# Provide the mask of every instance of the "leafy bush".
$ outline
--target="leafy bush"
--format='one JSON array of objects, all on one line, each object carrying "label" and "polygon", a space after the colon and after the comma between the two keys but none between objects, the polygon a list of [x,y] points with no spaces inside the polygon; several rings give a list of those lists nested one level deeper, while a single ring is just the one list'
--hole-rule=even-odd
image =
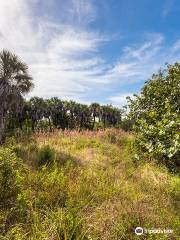
[{"label": "leafy bush", "polygon": [[19,192],[20,192],[21,182],[22,179],[17,169],[17,165],[18,163],[16,155],[10,149],[6,148],[0,148],[0,206],[3,205],[8,207],[12,205],[14,205],[14,203],[17,197]]},{"label": "leafy bush", "polygon": [[153,75],[151,79],[146,83],[141,92],[139,96],[138,96],[133,100],[129,98],[130,116],[135,122],[134,128],[137,134],[137,145],[140,150],[148,155],[166,163],[169,166],[179,166],[178,159],[180,159],[180,133],[179,135],[180,124],[180,64],[176,63],[175,65],[168,65],[167,70],[156,75]]},{"label": "leafy bush", "polygon": [[41,148],[40,149],[38,152],[38,166],[49,165],[51,165],[54,161],[55,154],[55,150],[48,145],[46,145]]}]

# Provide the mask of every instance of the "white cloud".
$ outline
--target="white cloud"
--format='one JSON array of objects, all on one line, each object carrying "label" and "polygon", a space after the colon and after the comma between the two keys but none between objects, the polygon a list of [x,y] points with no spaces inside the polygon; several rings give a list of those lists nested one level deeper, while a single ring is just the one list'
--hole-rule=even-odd
[{"label": "white cloud", "polygon": [[117,95],[109,97],[109,99],[113,105],[118,107],[122,107],[127,104],[127,100],[126,97],[128,96],[132,98],[133,97],[133,93],[129,92],[125,92],[127,93],[121,93]]},{"label": "white cloud", "polygon": [[166,62],[170,63],[174,63],[175,61],[179,60],[180,55],[179,51],[180,43],[179,39],[175,44],[168,46],[164,44],[165,40],[164,35],[157,33],[152,33],[150,34],[146,34],[146,40],[138,46],[137,44],[133,46],[128,46],[123,49],[123,54],[110,70],[107,73],[106,77],[107,77],[120,85],[126,85],[140,81],[146,80],[151,77],[152,74],[157,72],[160,68],[164,66]]},{"label": "white cloud", "polygon": [[83,23],[85,21],[87,23],[88,23],[95,20],[96,18],[96,10],[92,2],[92,0],[86,1],[88,0],[72,0],[72,4],[73,6],[71,12],[71,13],[74,12],[75,17],[77,17],[79,23]]},{"label": "white cloud", "polygon": [[172,49],[172,50],[176,52],[177,51],[180,49],[180,39],[178,40],[173,44]]},{"label": "white cloud", "polygon": [[148,34],[148,40],[144,43],[138,48],[125,47],[124,50],[124,52],[126,56],[128,59],[131,58],[136,59],[141,61],[142,60],[147,60],[153,57],[160,49],[162,45],[164,38],[161,34]]},{"label": "white cloud", "polygon": [[[108,43],[112,38],[103,35],[96,31],[89,28],[89,23],[95,20],[97,13],[95,6],[92,1],[80,0],[49,0],[45,1],[41,0],[0,0],[0,47],[14,52],[22,58],[28,64],[35,83],[35,88],[31,95],[36,95],[44,97],[58,96],[67,99],[72,98],[80,101],[84,101],[91,98],[92,92],[97,91],[103,97],[102,102],[112,100],[114,104],[118,103],[123,103],[125,95],[117,95],[120,86],[127,85],[131,86],[132,83],[144,80],[148,77],[166,62],[178,59],[179,55],[178,51],[179,47],[179,40],[173,46],[173,52],[171,51],[172,46],[164,46],[165,38],[160,34],[147,34],[144,43],[123,47],[123,54],[114,62],[108,64],[108,59],[103,58],[99,51],[101,46]],[[109,89],[114,92],[114,96],[107,97]],[[53,16],[54,12],[58,13],[58,18]],[[61,9],[56,9],[58,5],[59,2]],[[104,90],[106,97],[102,94]],[[43,12],[39,13],[42,8]]]}]

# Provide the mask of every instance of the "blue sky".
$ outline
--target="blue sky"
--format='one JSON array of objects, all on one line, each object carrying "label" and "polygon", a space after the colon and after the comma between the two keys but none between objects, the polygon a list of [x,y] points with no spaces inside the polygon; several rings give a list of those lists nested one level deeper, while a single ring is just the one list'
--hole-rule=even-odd
[{"label": "blue sky", "polygon": [[35,87],[29,96],[38,96],[47,98],[57,96],[63,99],[72,99],[83,103],[98,102],[105,104],[109,103],[120,107],[126,103],[125,98],[139,92],[144,82],[167,63],[173,63],[180,60],[180,30],[179,26],[180,18],[180,0],[81,0],[0,0],[0,48],[8,49],[21,57],[21,59],[28,63],[30,72],[34,79]]}]

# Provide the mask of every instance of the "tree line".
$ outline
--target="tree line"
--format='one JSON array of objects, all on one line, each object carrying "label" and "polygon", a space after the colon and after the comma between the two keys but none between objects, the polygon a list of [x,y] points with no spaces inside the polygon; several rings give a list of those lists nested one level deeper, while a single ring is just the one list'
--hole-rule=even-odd
[{"label": "tree line", "polygon": [[28,93],[33,87],[33,80],[28,71],[28,66],[15,55],[4,49],[0,54],[0,127],[0,142],[2,142],[7,132],[12,131],[18,128],[34,131],[45,129],[51,132],[54,128],[61,129],[79,129],[77,130],[88,129],[93,130],[98,126],[105,129],[106,127],[117,126],[121,123],[123,110],[116,108],[111,105],[101,105],[97,103],[93,103],[89,105],[77,103],[73,101],[62,101],[56,97],[49,99],[45,99],[37,97],[34,97],[29,100],[24,99],[24,95]]},{"label": "tree line", "polygon": [[118,125],[121,121],[121,110],[110,105],[103,106],[97,103],[93,103],[89,105],[77,103],[73,101],[63,101],[56,97],[49,99],[45,99],[37,97],[34,97],[29,100],[22,102],[20,107],[14,111],[9,111],[7,118],[7,127],[10,129],[21,128],[22,130],[24,124],[28,125],[33,132],[39,129],[43,129],[43,125],[47,130],[51,131],[55,128],[64,130],[67,129],[76,129],[80,130],[85,129],[94,130],[97,126],[104,128],[112,126],[114,127]]}]

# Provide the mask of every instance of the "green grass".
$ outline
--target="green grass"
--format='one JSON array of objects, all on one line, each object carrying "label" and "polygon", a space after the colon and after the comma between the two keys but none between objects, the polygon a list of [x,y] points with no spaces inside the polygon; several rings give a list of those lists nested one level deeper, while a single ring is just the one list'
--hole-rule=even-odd
[{"label": "green grass", "polygon": [[[7,187],[1,196],[1,201],[9,204],[0,204],[0,239],[27,240],[76,240],[80,239],[107,240],[123,240],[140,239],[134,232],[135,227],[173,229],[173,235],[151,234],[140,237],[144,239],[178,239],[178,231],[179,221],[178,214],[180,210],[178,205],[180,181],[178,176],[170,174],[166,169],[157,165],[154,161],[148,162],[143,159],[138,160],[134,157],[135,153],[133,146],[133,136],[117,130],[109,130],[100,132],[59,132],[45,136],[41,135],[35,136],[30,141],[16,141],[10,138],[4,147],[0,148],[0,183],[2,187],[6,183]],[[3,175],[5,169],[9,170]]]}]

